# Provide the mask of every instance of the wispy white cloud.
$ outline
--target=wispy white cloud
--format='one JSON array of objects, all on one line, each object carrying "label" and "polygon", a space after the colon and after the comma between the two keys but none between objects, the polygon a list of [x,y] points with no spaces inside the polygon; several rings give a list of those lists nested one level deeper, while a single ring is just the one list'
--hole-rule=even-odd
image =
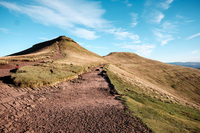
[{"label": "wispy white cloud", "polygon": [[158,7],[164,10],[168,9],[170,6],[170,4],[175,0],[164,0],[160,3],[158,3],[157,7]]},{"label": "wispy white cloud", "polygon": [[0,4],[9,9],[26,15],[28,16],[35,21],[39,23],[41,23],[45,25],[55,26],[65,30],[70,31],[74,28],[78,28],[81,27],[80,29],[84,32],[88,32],[90,37],[85,36],[87,35],[80,34],[80,31],[76,30],[73,33],[83,38],[88,39],[97,38],[97,37],[94,32],[96,31],[90,31],[86,29],[89,28],[96,29],[108,27],[109,23],[107,20],[103,19],[102,15],[105,13],[105,10],[101,8],[100,2],[95,2],[84,0],[66,0],[68,1],[59,0],[53,1],[55,0],[36,0],[36,3],[32,3],[28,4],[20,3],[16,4],[17,2],[13,3],[9,2],[1,1]]},{"label": "wispy white cloud", "polygon": [[135,27],[138,23],[137,18],[138,20],[138,14],[133,12],[133,13],[130,14],[132,18],[132,20],[131,27]]},{"label": "wispy white cloud", "polygon": [[165,17],[165,15],[160,11],[154,8],[153,9],[151,8],[145,8],[143,16],[148,23],[153,24],[160,24],[160,23]]},{"label": "wispy white cloud", "polygon": [[183,15],[177,14],[176,13],[176,18],[179,19],[185,19],[185,17],[181,16]]},{"label": "wispy white cloud", "polygon": [[118,28],[111,28],[113,29],[109,29],[105,32],[107,32],[114,35],[116,39],[121,40],[126,40],[130,39],[133,43],[140,43],[141,42],[140,39],[139,35],[135,34],[132,33],[125,30],[126,29]]},{"label": "wispy white cloud", "polygon": [[111,28],[113,29],[109,29],[105,31],[107,32],[114,35],[116,39],[123,40],[127,38],[127,37],[131,34],[123,29],[119,28]]},{"label": "wispy white cloud", "polygon": [[86,27],[97,28],[101,27],[101,28],[108,24],[108,23],[109,22],[102,18],[102,16],[105,12],[105,10],[101,8],[100,2],[94,2],[86,0],[69,0],[65,1],[61,0],[53,1],[55,0],[36,0],[47,7],[56,11],[60,14],[67,20],[64,21],[73,24],[78,24],[86,26]]},{"label": "wispy white cloud", "polygon": [[155,23],[153,24],[158,24],[164,19],[165,15],[163,12],[163,11],[168,9],[174,0],[157,0],[159,1],[153,0],[146,0],[145,5],[144,16],[148,22]]},{"label": "wispy white cloud", "polygon": [[126,7],[131,7],[133,5],[128,1],[130,0],[124,0],[124,3],[128,6]]},{"label": "wispy white cloud", "polygon": [[91,31],[86,29],[81,28],[77,28],[72,31],[70,32],[76,35],[81,38],[83,38],[89,40],[93,40],[99,38],[99,36],[97,36],[95,31]]},{"label": "wispy white cloud", "polygon": [[47,40],[51,40],[49,38],[45,37],[39,37],[39,39],[46,41]]},{"label": "wispy white cloud", "polygon": [[167,21],[163,22],[158,28],[153,29],[153,33],[155,37],[155,40],[159,42],[161,45],[162,46],[175,39],[173,36],[176,32],[177,34],[178,28],[177,30],[177,25],[169,21]]},{"label": "wispy white cloud", "polygon": [[130,0],[110,0],[114,2],[121,1],[122,1],[122,3],[126,4],[127,7],[131,7],[133,5],[128,1]]},{"label": "wispy white cloud", "polygon": [[157,30],[154,30],[153,32],[155,36],[155,39],[162,44],[160,45],[162,46],[166,44],[170,41],[174,40],[174,37],[170,34],[163,33]]},{"label": "wispy white cloud", "polygon": [[199,51],[195,50],[190,53],[195,54],[199,53]]},{"label": "wispy white cloud", "polygon": [[156,46],[155,45],[147,44],[143,44],[141,45],[125,45],[121,47],[124,48],[131,49],[135,51],[137,52],[135,53],[142,55],[147,56],[151,54],[155,48]]},{"label": "wispy white cloud", "polygon": [[190,23],[195,22],[195,20],[188,18],[179,14],[176,14],[176,19],[182,23]]},{"label": "wispy white cloud", "polygon": [[174,0],[146,0],[145,5],[145,7],[150,7],[152,10],[154,8],[155,10],[155,8],[163,10],[167,10],[170,6],[170,3],[171,5]]},{"label": "wispy white cloud", "polygon": [[160,28],[161,33],[162,32],[169,33],[176,33],[177,31],[177,25],[174,23],[168,21],[164,21],[166,22],[163,22]]},{"label": "wispy white cloud", "polygon": [[9,31],[9,29],[3,28],[0,27],[0,31],[5,32],[3,33],[8,33]]},{"label": "wispy white cloud", "polygon": [[200,33],[196,33],[198,34],[195,34],[191,36],[190,35],[187,39],[186,37],[186,40],[194,39],[193,38],[200,36]]},{"label": "wispy white cloud", "polygon": [[154,23],[159,24],[165,16],[163,13],[157,10],[153,10],[150,14],[149,18],[150,22]]}]

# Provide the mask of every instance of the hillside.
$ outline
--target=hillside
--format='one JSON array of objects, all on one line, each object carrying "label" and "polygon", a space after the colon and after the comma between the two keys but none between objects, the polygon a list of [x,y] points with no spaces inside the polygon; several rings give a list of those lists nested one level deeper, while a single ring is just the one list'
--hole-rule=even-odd
[{"label": "hillside", "polygon": [[[105,68],[112,83],[116,89],[122,97],[121,98],[126,106],[145,122],[145,124],[156,132],[197,132],[200,128],[200,111],[199,113],[200,105],[200,70],[167,64],[160,62],[144,58],[137,55],[133,53],[112,53],[104,57],[106,59],[111,63]],[[197,108],[193,110],[191,107]]]},{"label": "hillside", "polygon": [[108,60],[120,68],[124,70],[135,77],[136,77],[143,81],[147,82],[147,84],[154,85],[155,87],[151,86],[156,90],[161,91],[172,94],[175,96],[198,105],[200,105],[200,75],[200,71],[195,69],[178,66],[174,65],[170,65],[160,62],[144,58],[137,55],[133,53],[112,53],[104,58]]},{"label": "hillside", "polygon": [[[106,62],[101,56],[100,56],[85,49],[78,44],[70,38],[63,36],[59,37],[49,41],[44,42],[37,44],[30,48],[26,50],[13,54],[9,56],[1,57],[0,59],[0,63],[5,65],[15,67],[14,64],[19,64],[20,68],[17,72],[12,74],[11,76],[15,84],[19,86],[36,86],[51,85],[61,81],[63,81],[78,77],[79,74],[86,72],[93,67]],[[52,74],[50,70],[53,70],[53,74]]]},{"label": "hillside", "polygon": [[[65,36],[60,36],[60,37],[53,39],[49,41],[44,42],[33,45],[32,47],[20,52],[15,53],[5,57],[1,57],[1,59],[4,59],[10,61],[35,61],[42,60],[50,58],[54,59],[57,58],[61,58],[70,62],[67,63],[74,63],[78,64],[82,63],[86,64],[100,61],[104,60],[100,56],[90,51],[89,51],[82,47],[72,39]],[[60,55],[59,57],[54,57],[57,56]],[[89,60],[88,58],[89,56]]]}]

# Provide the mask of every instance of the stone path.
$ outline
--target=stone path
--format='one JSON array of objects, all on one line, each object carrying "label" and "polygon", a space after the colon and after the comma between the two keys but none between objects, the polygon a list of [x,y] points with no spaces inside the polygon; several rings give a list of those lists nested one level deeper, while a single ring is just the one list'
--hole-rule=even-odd
[{"label": "stone path", "polygon": [[152,132],[136,117],[132,117],[130,113],[125,113],[123,104],[115,97],[116,92],[110,83],[108,78],[104,72],[102,65],[100,67],[93,69],[89,72],[82,75],[77,79],[70,81],[66,82],[62,82],[56,85],[47,87],[35,88],[20,88],[4,83],[0,80],[0,132],[69,132],[130,132]]}]

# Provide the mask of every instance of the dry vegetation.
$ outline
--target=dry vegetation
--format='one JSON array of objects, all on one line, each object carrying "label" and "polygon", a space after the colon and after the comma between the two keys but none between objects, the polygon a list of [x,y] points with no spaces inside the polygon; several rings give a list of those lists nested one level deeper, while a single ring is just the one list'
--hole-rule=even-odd
[{"label": "dry vegetation", "polygon": [[[18,61],[35,62],[33,66],[32,65],[23,67],[21,68],[15,73],[11,76],[14,81],[15,84],[22,87],[28,86],[31,87],[38,86],[51,85],[61,81],[69,80],[70,79],[77,78],[81,73],[85,73],[86,72],[90,69],[103,63],[105,63],[105,61],[102,57],[87,50],[83,48],[78,44],[68,37],[62,36],[55,39],[42,43],[34,45],[33,47],[24,51],[14,54],[10,56],[4,57],[2,59],[10,61]],[[53,73],[50,72],[51,68],[53,71]],[[38,47],[40,46],[41,48]]]},{"label": "dry vegetation", "polygon": [[198,94],[200,87],[200,71],[198,70],[188,68],[169,65],[159,62],[147,59],[140,57],[135,54],[131,53],[113,53],[105,57],[105,58],[111,62],[112,64],[107,65],[105,69],[111,81],[115,88],[121,96],[120,99],[124,101],[124,104],[140,118],[141,118],[144,123],[155,132],[167,132],[181,132],[179,133],[188,132],[198,132],[200,129],[200,118],[199,103],[200,95]]},{"label": "dry vegetation", "polygon": [[156,61],[143,58],[135,54],[131,53],[113,53],[109,55],[105,57],[105,58],[111,62],[116,66],[129,74],[129,76],[125,75],[124,77],[129,77],[140,82],[145,82],[141,84],[144,85],[142,86],[148,85],[155,91],[161,92],[167,94],[171,94],[174,96],[179,98],[190,102],[195,104],[199,106],[200,104],[200,71],[196,69],[183,67],[172,65],[170,65]]}]

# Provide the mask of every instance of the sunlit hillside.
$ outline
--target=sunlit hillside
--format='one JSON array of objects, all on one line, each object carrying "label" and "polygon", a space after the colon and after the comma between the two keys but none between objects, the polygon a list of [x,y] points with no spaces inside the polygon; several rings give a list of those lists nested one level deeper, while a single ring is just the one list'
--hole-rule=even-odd
[{"label": "sunlit hillside", "polygon": [[[54,84],[58,82],[67,80],[78,77],[79,74],[86,72],[91,68],[100,64],[105,63],[105,60],[100,56],[85,49],[78,44],[70,38],[63,36],[61,36],[52,40],[37,44],[30,48],[21,52],[16,53],[9,56],[3,57],[0,58],[1,64],[13,65],[17,63],[20,65],[20,69],[16,73],[12,74],[12,79],[14,79],[14,83],[19,86],[40,86]],[[54,74],[50,73],[51,68]],[[22,68],[21,66],[26,66]]]},{"label": "sunlit hillside", "polygon": [[147,59],[139,56],[133,53],[112,53],[107,56],[103,57],[111,63],[105,68],[113,85],[114,85],[119,93],[122,97],[121,98],[128,107],[131,110],[147,124],[153,131],[160,132],[194,132],[199,131],[200,127],[200,112],[198,111],[200,106],[200,70],[189,68],[172,65],[170,65],[156,61]]}]

